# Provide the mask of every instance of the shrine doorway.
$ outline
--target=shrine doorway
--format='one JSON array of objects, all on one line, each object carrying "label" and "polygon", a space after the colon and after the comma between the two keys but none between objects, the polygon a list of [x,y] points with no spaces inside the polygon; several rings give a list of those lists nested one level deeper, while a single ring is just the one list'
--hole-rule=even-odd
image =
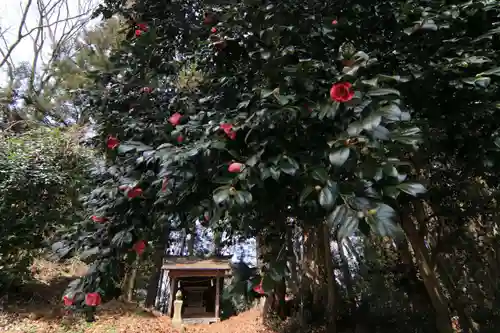
[{"label": "shrine doorway", "polygon": [[216,322],[220,320],[220,301],[224,284],[224,278],[230,275],[229,258],[220,258],[204,259],[184,257],[170,257],[165,259],[165,264],[163,265],[164,273],[168,275],[169,285],[169,298],[166,314],[171,317],[173,316],[173,300],[178,291],[181,291],[183,300],[182,313],[183,322],[190,323],[205,323]]}]

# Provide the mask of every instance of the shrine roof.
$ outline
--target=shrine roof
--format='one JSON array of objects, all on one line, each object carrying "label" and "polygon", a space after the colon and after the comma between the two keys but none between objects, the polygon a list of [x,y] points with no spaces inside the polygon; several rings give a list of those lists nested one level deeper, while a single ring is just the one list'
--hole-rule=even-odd
[{"label": "shrine roof", "polygon": [[164,259],[162,269],[167,270],[231,270],[230,262],[231,256],[202,258],[196,257],[167,256]]}]

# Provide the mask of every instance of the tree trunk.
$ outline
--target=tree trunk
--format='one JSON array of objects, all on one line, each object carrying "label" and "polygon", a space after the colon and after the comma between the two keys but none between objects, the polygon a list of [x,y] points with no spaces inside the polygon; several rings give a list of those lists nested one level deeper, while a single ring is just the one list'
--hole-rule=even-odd
[{"label": "tree trunk", "polygon": [[439,259],[439,255],[436,259],[437,268],[440,272],[440,275],[443,279],[444,284],[447,288],[450,294],[451,300],[454,307],[457,311],[460,319],[460,325],[463,332],[479,333],[479,328],[477,323],[475,323],[471,316],[467,313],[465,305],[462,300],[464,296],[459,288],[457,288],[446,268],[446,265],[440,257]]},{"label": "tree trunk", "polygon": [[325,276],[328,288],[327,309],[327,331],[331,333],[336,333],[336,321],[337,317],[336,306],[336,300],[337,296],[336,283],[334,272],[333,258],[330,243],[330,231],[327,225],[324,223],[320,226],[320,230],[323,234],[323,242],[324,260]]},{"label": "tree trunk", "polygon": [[423,239],[420,237],[410,216],[404,215],[402,218],[402,225],[408,239],[413,250],[418,268],[421,275],[428,294],[435,311],[436,319],[436,327],[439,333],[453,333],[447,301],[444,296],[440,285],[435,273],[431,268],[429,260],[429,255]]},{"label": "tree trunk", "polygon": [[137,257],[134,262],[127,275],[129,275],[128,276],[125,289],[125,297],[126,301],[131,302],[132,302],[133,298],[134,289],[136,280],[138,267],[139,263],[139,257]]},{"label": "tree trunk", "polygon": [[297,262],[294,249],[293,230],[293,226],[287,226],[287,245],[288,261],[290,268],[290,275],[291,279],[290,284],[291,289],[294,295],[298,295],[299,286],[298,288],[299,282],[297,271]]},{"label": "tree trunk", "polygon": [[341,259],[341,266],[343,275],[343,279],[346,286],[348,300],[349,308],[349,315],[354,315],[356,307],[355,293],[354,292],[352,278],[351,273],[349,267],[349,263],[345,252],[344,245],[344,241],[338,241],[339,254]]},{"label": "tree trunk", "polygon": [[156,248],[153,256],[154,269],[150,276],[148,283],[147,289],[147,293],[145,303],[145,307],[154,307],[156,302],[161,274],[166,244],[162,242]]},{"label": "tree trunk", "polygon": [[193,256],[194,254],[194,250],[195,236],[196,236],[194,231],[190,233],[190,237],[188,241],[188,256]]}]

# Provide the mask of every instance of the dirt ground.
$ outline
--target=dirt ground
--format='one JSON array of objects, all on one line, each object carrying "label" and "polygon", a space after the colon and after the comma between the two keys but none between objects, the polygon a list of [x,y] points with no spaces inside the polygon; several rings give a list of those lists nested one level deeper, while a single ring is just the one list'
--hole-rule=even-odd
[{"label": "dirt ground", "polygon": [[[27,285],[16,297],[4,298],[0,312],[0,332],[45,333],[157,333],[181,333],[172,329],[169,319],[163,316],[157,316],[135,304],[130,304],[117,301],[109,302],[98,309],[95,323],[86,323],[80,315],[65,314],[64,308],[61,301],[61,294],[68,282],[73,278],[85,272],[85,268],[81,263],[71,262],[65,265],[58,265],[42,260],[37,260],[33,266],[32,270],[35,279],[34,283]],[[181,331],[189,333],[275,333],[262,326],[258,310],[252,310],[221,322],[208,325],[199,325],[185,326]]]}]

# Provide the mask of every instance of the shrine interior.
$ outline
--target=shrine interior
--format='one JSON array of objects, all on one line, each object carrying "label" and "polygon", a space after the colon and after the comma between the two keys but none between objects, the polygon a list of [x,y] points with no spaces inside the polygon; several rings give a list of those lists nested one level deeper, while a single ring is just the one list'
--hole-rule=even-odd
[{"label": "shrine interior", "polygon": [[183,277],[178,279],[178,282],[174,294],[180,289],[183,296],[182,316],[186,318],[215,317],[216,297],[216,277]]}]

